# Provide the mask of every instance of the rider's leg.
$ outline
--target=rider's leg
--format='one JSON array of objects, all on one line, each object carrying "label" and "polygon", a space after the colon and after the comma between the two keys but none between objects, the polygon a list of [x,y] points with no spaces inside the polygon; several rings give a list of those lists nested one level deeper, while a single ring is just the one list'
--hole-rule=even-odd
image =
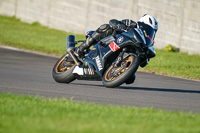
[{"label": "rider's leg", "polygon": [[84,50],[89,48],[91,46],[96,43],[103,38],[107,36],[112,34],[113,30],[110,26],[109,24],[104,24],[100,26],[92,35],[87,38],[85,42],[84,42],[76,49],[76,53],[77,53],[79,57],[83,54]]}]

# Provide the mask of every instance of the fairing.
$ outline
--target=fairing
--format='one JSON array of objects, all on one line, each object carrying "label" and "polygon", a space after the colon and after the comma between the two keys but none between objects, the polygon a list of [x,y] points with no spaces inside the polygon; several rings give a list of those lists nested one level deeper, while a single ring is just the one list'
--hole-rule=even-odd
[{"label": "fairing", "polygon": [[[103,42],[105,41],[110,42],[105,45],[107,46],[100,46],[98,42],[90,51],[85,59],[85,60],[82,66],[79,66],[82,68],[83,74],[84,75],[77,75],[80,76],[80,79],[84,79],[84,77],[88,79],[89,77],[92,81],[94,78],[94,80],[99,78],[100,80],[103,75],[104,69],[105,69],[107,64],[105,63],[111,63],[113,58],[115,60],[119,53],[118,51],[124,47],[129,46],[135,47],[135,48],[143,46],[144,47],[148,47],[146,44],[146,40],[142,31],[143,30],[141,30],[137,28],[131,28],[133,29],[129,29],[128,31],[121,34],[116,35],[116,38],[113,40],[108,37],[105,39],[101,41]],[[109,57],[109,61],[108,59]]]}]

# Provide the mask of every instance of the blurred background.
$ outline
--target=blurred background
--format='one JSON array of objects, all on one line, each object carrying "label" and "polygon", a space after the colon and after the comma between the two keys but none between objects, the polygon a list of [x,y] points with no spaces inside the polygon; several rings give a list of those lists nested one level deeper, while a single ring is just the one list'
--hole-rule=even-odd
[{"label": "blurred background", "polygon": [[116,19],[120,20],[125,19],[131,19],[135,21],[139,20],[139,18],[145,14],[148,14],[153,16],[157,19],[158,23],[158,29],[157,35],[155,39],[155,48],[164,48],[170,44],[175,46],[183,52],[187,52],[190,54],[200,54],[200,0],[123,0],[66,0],[0,0],[0,14],[8,16],[14,16],[22,21],[31,23],[38,22],[43,25],[54,28],[62,30],[69,32],[80,33],[84,33],[88,29],[92,30],[96,30],[101,24],[108,23],[110,19]]}]

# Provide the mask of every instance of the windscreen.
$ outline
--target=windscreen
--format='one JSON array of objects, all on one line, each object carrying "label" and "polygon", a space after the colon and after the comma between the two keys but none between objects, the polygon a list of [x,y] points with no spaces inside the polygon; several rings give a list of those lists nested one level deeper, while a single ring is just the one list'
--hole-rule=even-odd
[{"label": "windscreen", "polygon": [[141,29],[144,34],[146,42],[146,45],[149,46],[153,44],[153,42],[156,32],[152,27],[142,22],[138,22],[138,25],[140,29]]}]

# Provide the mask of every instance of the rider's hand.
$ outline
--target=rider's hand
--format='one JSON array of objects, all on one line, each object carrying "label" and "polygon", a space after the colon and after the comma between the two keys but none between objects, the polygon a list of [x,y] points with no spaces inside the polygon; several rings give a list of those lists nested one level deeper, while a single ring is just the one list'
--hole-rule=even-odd
[{"label": "rider's hand", "polygon": [[124,23],[115,19],[113,19],[109,21],[110,26],[116,31],[122,31],[126,30],[127,27],[126,26]]}]

